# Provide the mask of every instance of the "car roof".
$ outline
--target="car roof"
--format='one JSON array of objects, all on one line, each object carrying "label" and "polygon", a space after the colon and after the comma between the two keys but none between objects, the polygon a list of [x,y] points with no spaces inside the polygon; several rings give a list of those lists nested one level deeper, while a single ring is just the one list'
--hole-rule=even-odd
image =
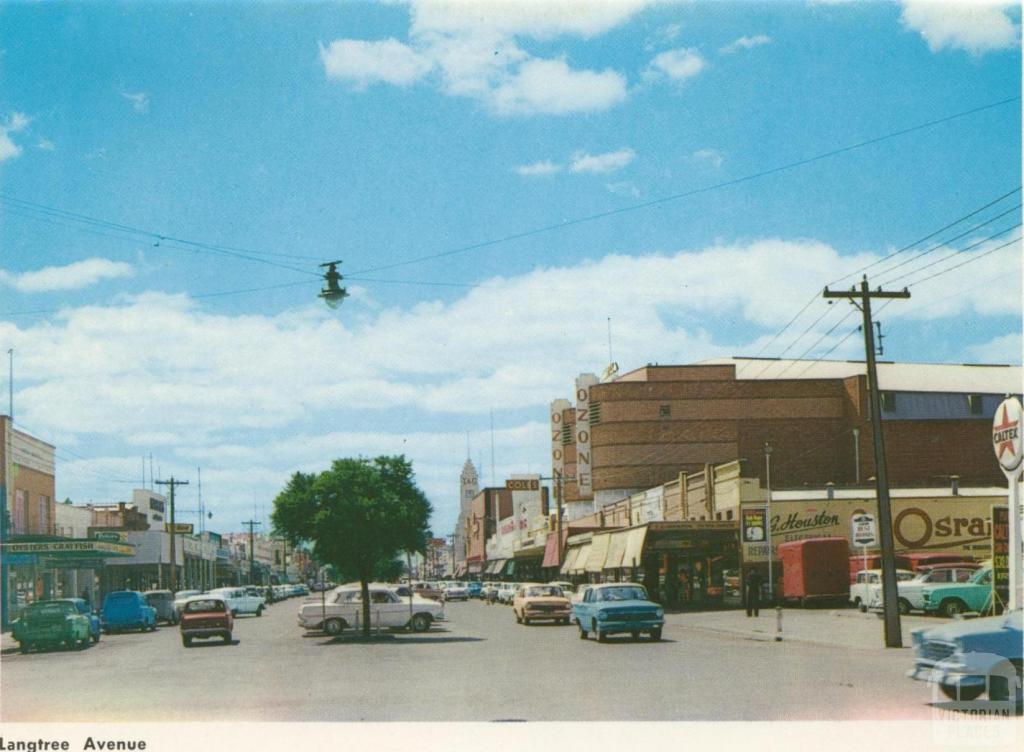
[{"label": "car roof", "polygon": [[214,593],[206,593],[190,596],[184,600],[186,603],[200,600],[217,600],[223,602],[227,602],[224,597]]}]

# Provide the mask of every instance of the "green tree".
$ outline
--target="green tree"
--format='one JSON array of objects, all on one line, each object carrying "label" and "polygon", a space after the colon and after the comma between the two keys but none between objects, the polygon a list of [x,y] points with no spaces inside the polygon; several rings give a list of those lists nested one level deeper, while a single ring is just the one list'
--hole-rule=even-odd
[{"label": "green tree", "polygon": [[425,552],[431,506],[423,493],[416,485],[411,463],[403,456],[381,456],[373,459],[351,458],[335,460],[329,469],[319,474],[295,473],[275,500],[271,519],[274,529],[294,545],[303,541],[311,543],[314,556],[321,562],[333,565],[341,577],[360,581],[362,596],[362,633],[368,637],[370,630],[370,609],[368,583],[376,578],[386,579],[394,575],[396,558],[403,551]]}]

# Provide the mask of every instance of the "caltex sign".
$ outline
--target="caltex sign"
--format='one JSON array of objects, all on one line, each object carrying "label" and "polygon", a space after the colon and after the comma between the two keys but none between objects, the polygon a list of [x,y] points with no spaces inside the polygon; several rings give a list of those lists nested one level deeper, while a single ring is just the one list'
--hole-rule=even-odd
[{"label": "caltex sign", "polygon": [[997,409],[993,422],[993,445],[997,460],[1005,472],[1011,473],[1019,468],[1023,458],[1021,427],[1022,407],[1020,402],[1015,398],[1008,398],[1001,403]]}]

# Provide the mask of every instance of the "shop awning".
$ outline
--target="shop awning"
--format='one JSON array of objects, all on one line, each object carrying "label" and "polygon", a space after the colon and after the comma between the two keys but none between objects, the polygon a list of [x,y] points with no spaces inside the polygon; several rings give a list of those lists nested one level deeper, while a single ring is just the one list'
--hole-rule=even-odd
[{"label": "shop awning", "polygon": [[504,565],[498,572],[499,575],[504,576],[509,576],[514,575],[516,567],[516,563],[514,559],[508,559],[504,561]]},{"label": "shop awning", "polygon": [[506,559],[497,559],[489,562],[487,567],[486,572],[490,574],[498,574],[504,566]]},{"label": "shop awning", "polygon": [[457,565],[455,570],[453,574],[454,577],[459,577],[466,573],[466,563],[461,563]]},{"label": "shop awning", "polygon": [[478,574],[482,571],[483,567],[483,562],[472,562],[468,564],[468,573],[474,574]]},{"label": "shop awning", "polygon": [[603,571],[609,548],[611,535],[610,533],[601,533],[593,536],[589,553],[584,568],[587,573],[591,572],[595,573]]},{"label": "shop awning", "polygon": [[565,574],[570,574],[573,570],[573,565],[578,557],[580,548],[578,547],[570,547],[565,550],[563,561],[560,569],[560,573]]},{"label": "shop awning", "polygon": [[642,554],[646,535],[648,527],[645,525],[625,531],[628,533],[627,544],[624,553],[622,566],[627,567],[636,567],[642,565]]},{"label": "shop awning", "polygon": [[629,530],[623,530],[611,533],[608,551],[604,564],[604,569],[609,570],[618,569],[624,566],[623,559],[628,540]]},{"label": "shop awning", "polygon": [[576,553],[576,557],[569,562],[569,568],[568,572],[571,574],[580,574],[586,571],[585,567],[591,547],[591,542],[587,542],[579,547]]},{"label": "shop awning", "polygon": [[[559,552],[556,533],[550,533],[547,538],[542,564],[542,568],[559,566]],[[563,541],[567,536],[567,531],[563,531],[562,537]]]}]

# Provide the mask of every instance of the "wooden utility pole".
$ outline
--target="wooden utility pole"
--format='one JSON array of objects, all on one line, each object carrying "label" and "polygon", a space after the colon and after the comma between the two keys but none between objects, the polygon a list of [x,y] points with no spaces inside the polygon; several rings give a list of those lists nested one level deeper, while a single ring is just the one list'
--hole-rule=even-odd
[{"label": "wooden utility pole", "polygon": [[261,522],[249,519],[249,521],[245,521],[241,524],[249,526],[249,571],[250,585],[256,584],[254,580],[254,527],[261,524]]},{"label": "wooden utility pole", "polygon": [[175,513],[175,492],[176,486],[183,485],[188,485],[189,481],[180,481],[171,476],[169,480],[155,480],[156,485],[165,485],[169,487],[169,504],[170,526],[169,530],[170,538],[170,568],[169,587],[172,593],[177,590],[176,559],[176,536]]},{"label": "wooden utility pole", "polygon": [[823,294],[824,298],[846,298],[862,311],[865,342],[869,405],[874,443],[876,490],[878,505],[879,533],[882,556],[882,582],[885,631],[885,642],[887,647],[902,647],[901,623],[898,607],[898,595],[892,525],[892,519],[881,416],[881,403],[875,357],[874,329],[870,307],[872,298],[909,299],[911,293],[905,288],[899,292],[889,292],[878,289],[874,291],[869,290],[867,277],[863,276],[859,291],[855,287],[846,292],[832,292],[826,287]]}]

